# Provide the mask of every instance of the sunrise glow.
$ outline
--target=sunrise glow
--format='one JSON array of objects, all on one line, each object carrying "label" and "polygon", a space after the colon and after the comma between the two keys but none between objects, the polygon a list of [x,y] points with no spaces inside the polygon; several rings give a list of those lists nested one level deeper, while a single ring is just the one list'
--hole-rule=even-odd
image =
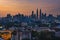
[{"label": "sunrise glow", "polygon": [[[7,13],[11,13],[13,15],[17,14],[18,12],[25,15],[30,15],[32,10],[34,10],[34,11],[38,8],[40,8],[44,11],[42,12],[47,12],[48,15],[48,13],[55,13],[56,15],[57,12],[60,13],[60,11],[55,12],[57,11],[56,10],[60,10],[59,9],[60,5],[59,7],[59,0],[55,1],[57,0],[0,0],[0,16],[6,16]],[[51,10],[54,10],[55,9],[55,11],[53,12]],[[47,10],[48,10],[49,11],[47,11]],[[51,11],[52,12],[50,12],[50,11]],[[53,8],[54,8],[54,9],[53,9]]]}]

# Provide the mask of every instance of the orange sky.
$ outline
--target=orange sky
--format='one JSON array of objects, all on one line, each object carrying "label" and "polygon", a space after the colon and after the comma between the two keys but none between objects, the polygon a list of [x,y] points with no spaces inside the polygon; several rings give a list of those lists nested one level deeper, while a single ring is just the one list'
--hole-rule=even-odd
[{"label": "orange sky", "polygon": [[[20,12],[21,14],[24,14],[24,15],[30,15],[32,10],[36,11],[37,8],[41,8],[43,12],[47,12],[48,15],[49,13],[55,13],[55,14],[58,13],[55,11],[58,10],[59,13],[60,13],[60,10],[58,9],[60,6],[58,6],[59,5],[59,0],[56,1],[56,0],[53,0],[53,1],[52,0],[0,0],[0,16],[6,16],[7,13],[13,14],[12,15],[18,14],[16,14]],[[54,12],[52,12],[53,10],[55,10]],[[55,8],[55,9],[52,8]],[[53,2],[53,1],[55,1]],[[52,11],[51,10],[52,10]]]}]

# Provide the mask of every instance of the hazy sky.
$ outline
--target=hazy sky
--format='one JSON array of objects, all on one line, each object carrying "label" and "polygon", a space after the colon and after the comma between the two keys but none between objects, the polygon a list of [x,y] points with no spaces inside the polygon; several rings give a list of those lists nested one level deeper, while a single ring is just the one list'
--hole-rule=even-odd
[{"label": "hazy sky", "polygon": [[60,11],[60,0],[0,0],[0,16],[6,16],[7,13],[11,13],[13,15],[17,14],[19,12],[22,14],[26,15],[30,15],[32,10],[36,11],[37,7],[38,8],[40,9],[40,7],[45,14],[46,11],[47,14],[51,14],[50,13],[54,15],[57,15],[57,12],[59,15]]}]

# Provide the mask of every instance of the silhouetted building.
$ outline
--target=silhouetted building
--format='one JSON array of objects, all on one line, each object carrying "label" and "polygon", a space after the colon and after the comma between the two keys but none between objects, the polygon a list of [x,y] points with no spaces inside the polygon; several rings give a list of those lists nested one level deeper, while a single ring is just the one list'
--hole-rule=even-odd
[{"label": "silhouetted building", "polygon": [[36,18],[36,14],[35,16],[34,11],[32,11],[31,18],[34,19]]},{"label": "silhouetted building", "polygon": [[42,17],[42,12],[40,8],[40,15],[39,16],[41,21]]},{"label": "silhouetted building", "polygon": [[38,20],[38,9],[37,7],[36,13],[36,17]]},{"label": "silhouetted building", "polygon": [[46,13],[44,14],[42,13],[41,19],[46,19]]},{"label": "silhouetted building", "polygon": [[47,15],[47,20],[50,22],[55,22],[55,17],[51,14],[50,13],[48,17]]},{"label": "silhouetted building", "polygon": [[34,18],[33,15],[34,17],[34,11],[32,11],[31,17]]},{"label": "silhouetted building", "polygon": [[11,15],[12,14],[7,14],[7,16],[5,20],[11,22],[12,22],[12,18],[13,19]]}]

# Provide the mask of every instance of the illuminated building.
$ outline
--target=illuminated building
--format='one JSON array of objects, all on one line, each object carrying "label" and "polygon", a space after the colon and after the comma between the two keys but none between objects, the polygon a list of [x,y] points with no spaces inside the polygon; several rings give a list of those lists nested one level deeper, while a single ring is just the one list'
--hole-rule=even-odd
[{"label": "illuminated building", "polygon": [[5,40],[10,40],[12,36],[12,32],[8,30],[0,30],[0,38],[3,38]]}]

